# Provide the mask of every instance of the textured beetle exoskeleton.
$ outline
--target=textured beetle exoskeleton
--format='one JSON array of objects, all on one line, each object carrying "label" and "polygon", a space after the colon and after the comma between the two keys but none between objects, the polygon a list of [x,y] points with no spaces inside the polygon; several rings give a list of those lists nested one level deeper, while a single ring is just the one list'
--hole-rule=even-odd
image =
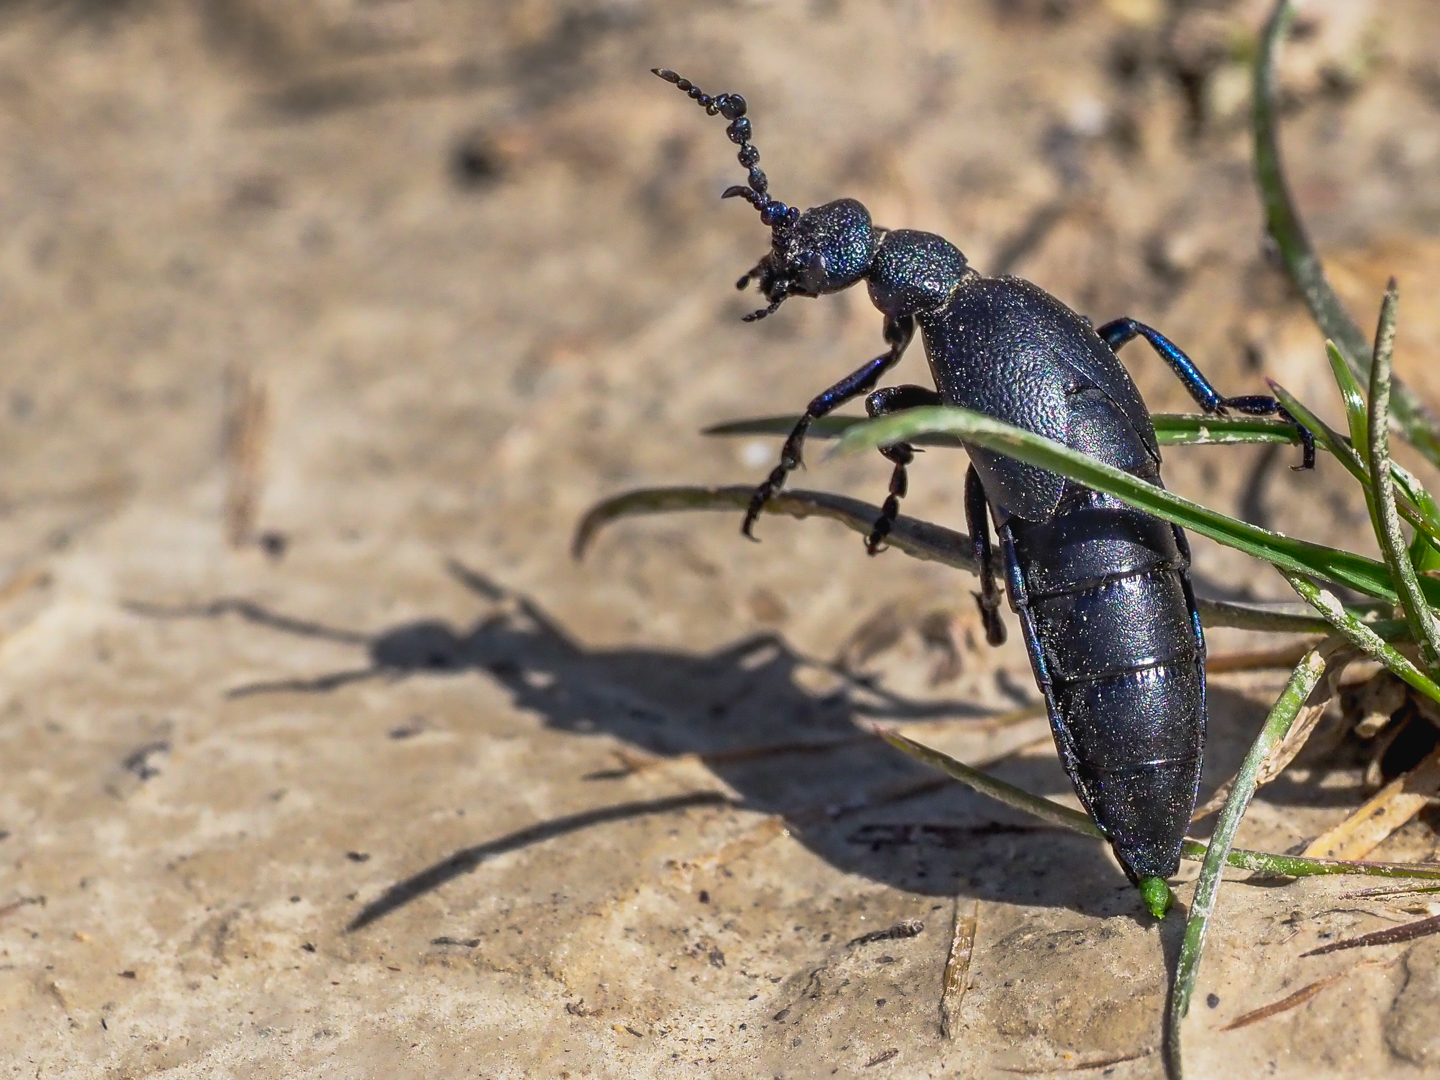
[{"label": "textured beetle exoskeleton", "polygon": [[[965,504],[983,582],[977,597],[991,644],[1005,638],[989,558],[987,510],[998,530],[1009,599],[1021,622],[1036,682],[1045,697],[1058,750],[1079,795],[1133,882],[1173,875],[1198,791],[1205,732],[1205,644],[1188,576],[1189,550],[1181,530],[1051,472],[981,448],[972,448]],[[789,296],[819,297],[865,281],[870,298],[884,316],[885,351],[813,399],[781,450],[780,463],[754,494],[743,528],[747,535],[763,507],[797,465],[812,421],[864,393],[872,416],[927,403],[963,406],[1047,437],[1159,486],[1160,455],[1150,415],[1115,351],[1135,336],[1145,336],[1207,413],[1287,414],[1268,396],[1221,397],[1180,349],[1148,325],[1121,318],[1097,329],[1054,297],[1021,278],[979,276],[956,247],[937,234],[875,227],[862,203],[844,198],[800,213],[770,198],[763,173],[748,186],[724,193],[745,196],[771,228],[771,250],[739,284],[757,277],[771,314]],[[873,391],[882,375],[898,361],[918,327],[936,389],[908,386]],[[872,554],[881,549],[905,490],[912,448],[904,443],[882,449],[894,466],[885,507],[866,544]],[[713,112],[735,113],[736,94],[711,98],[671,71],[656,71]],[[735,119],[728,133],[742,145],[742,166],[754,167],[749,121]],[[1301,428],[1305,468],[1314,462],[1313,439]]]}]

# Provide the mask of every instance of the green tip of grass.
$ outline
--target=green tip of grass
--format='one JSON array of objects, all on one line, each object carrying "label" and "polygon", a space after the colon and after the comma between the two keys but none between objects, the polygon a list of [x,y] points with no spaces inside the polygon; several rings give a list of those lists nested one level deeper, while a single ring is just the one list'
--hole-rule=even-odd
[{"label": "green tip of grass", "polygon": [[1139,890],[1150,913],[1157,919],[1162,919],[1168,911],[1174,899],[1173,893],[1164,879],[1157,877],[1142,878],[1139,884]]}]

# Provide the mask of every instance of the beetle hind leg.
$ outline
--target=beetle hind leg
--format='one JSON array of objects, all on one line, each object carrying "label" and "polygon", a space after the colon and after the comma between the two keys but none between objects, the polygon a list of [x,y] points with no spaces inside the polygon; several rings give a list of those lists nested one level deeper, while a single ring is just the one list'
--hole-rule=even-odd
[{"label": "beetle hind leg", "polygon": [[1230,409],[1249,415],[1264,416],[1273,415],[1294,425],[1298,430],[1302,445],[1302,465],[1290,467],[1298,471],[1314,469],[1316,461],[1316,445],[1314,435],[1306,428],[1273,397],[1262,395],[1250,395],[1222,399],[1221,410]]},{"label": "beetle hind leg", "polygon": [[1302,425],[1273,397],[1262,395],[1222,397],[1185,352],[1159,331],[1130,318],[1120,318],[1100,326],[1096,332],[1114,352],[1137,336],[1145,339],[1174,372],[1197,403],[1206,413],[1223,414],[1232,409],[1247,415],[1276,416],[1294,425],[1298,431],[1302,447],[1302,465],[1291,467],[1300,470],[1314,469],[1316,458],[1314,435]]},{"label": "beetle hind leg", "polygon": [[[907,467],[913,462],[916,451],[910,443],[897,443],[880,449],[881,454],[894,464],[888,494],[879,517],[866,540],[866,552],[873,557],[884,549],[883,543],[898,515],[900,502],[908,490]],[[916,407],[942,404],[942,399],[936,391],[916,385],[902,385],[878,390],[870,394],[866,400],[867,413],[872,417],[878,417]]]},{"label": "beetle hind leg", "polygon": [[992,646],[1002,645],[1006,639],[1006,630],[999,614],[1001,593],[996,581],[990,535],[987,499],[978,473],[972,464],[967,471],[965,491],[965,512],[981,587],[979,593],[974,594],[986,633],[987,642]]}]

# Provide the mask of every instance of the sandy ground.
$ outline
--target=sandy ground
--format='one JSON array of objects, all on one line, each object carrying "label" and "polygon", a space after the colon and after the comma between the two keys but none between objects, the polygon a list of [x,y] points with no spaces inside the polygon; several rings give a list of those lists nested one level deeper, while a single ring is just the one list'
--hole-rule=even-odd
[{"label": "sandy ground", "polygon": [[[1248,163],[1245,65],[1264,5],[1120,0],[761,3],[175,0],[13,2],[0,9],[0,509],[0,1061],[14,1077],[460,1077],[1160,1075],[1160,1017],[1179,917],[1155,926],[1099,844],[1040,828],[855,735],[878,717],[1035,791],[1072,799],[1041,722],[1002,726],[985,719],[1035,699],[1021,647],[979,648],[968,578],[891,553],[872,561],[838,525],[767,518],[751,546],[731,514],[617,525],[578,566],[567,551],[575,520],[598,497],[641,484],[757,482],[777,452],[773,440],[706,440],[698,429],[734,417],[789,411],[881,348],[878,316],[859,293],[788,307],[757,327],[731,284],[768,242],[752,211],[714,196],[741,177],[721,126],[646,73],[656,63],[746,95],[775,194],[801,206],[855,194],[884,222],[945,233],[982,269],[1026,275],[1097,320],[1128,314],[1158,324],[1193,352],[1226,392],[1262,392],[1265,373],[1337,416],[1317,334],[1264,250]],[[1368,325],[1386,273],[1402,275],[1401,373],[1440,401],[1440,27],[1427,0],[1313,6],[1285,62],[1286,140],[1296,191],[1342,290]],[[1302,960],[1317,942],[1410,918],[1331,881],[1227,888],[1185,1036],[1192,1076],[1440,1076],[1440,952],[1432,942]],[[1167,482],[1224,509],[1318,539],[1364,546],[1365,512],[1337,467],[1293,475],[1286,455],[1213,448],[1169,452]],[[1332,740],[1255,802],[1240,842],[1284,851],[1338,821],[1363,798],[1356,756]],[[1232,772],[1283,674],[1214,678],[1207,789]],[[1196,586],[1207,595],[1282,598],[1285,584],[1243,558],[1197,541]],[[960,528],[963,458],[933,451],[914,470],[909,512]],[[939,1032],[940,982],[956,915],[979,922],[955,1040]],[[817,453],[804,483],[879,501],[888,470],[880,460],[822,464]],[[1156,411],[1188,407],[1162,363],[1135,345],[1126,360]],[[1300,1008],[1230,1033],[1229,1020],[1336,972],[1346,973]],[[1424,859],[1436,838],[1422,818],[1375,855]],[[912,919],[925,928],[909,937],[857,940]],[[1212,635],[1214,653],[1256,644],[1234,632]],[[924,378],[918,350],[897,377]]]}]

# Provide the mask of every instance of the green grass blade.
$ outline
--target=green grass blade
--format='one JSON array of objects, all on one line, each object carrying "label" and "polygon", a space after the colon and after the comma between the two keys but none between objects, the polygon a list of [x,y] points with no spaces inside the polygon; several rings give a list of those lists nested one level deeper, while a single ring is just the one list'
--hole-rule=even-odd
[{"label": "green grass blade", "polygon": [[[703,435],[724,437],[755,436],[788,437],[800,419],[799,415],[783,415],[736,420],[720,423],[702,429]],[[853,415],[835,415],[831,414],[812,421],[807,434],[808,439],[837,439],[853,426],[864,422],[868,417]],[[934,436],[921,445],[939,445],[958,446],[958,440],[947,436]]]},{"label": "green grass blade", "polygon": [[983,795],[1051,824],[1085,836],[1103,839],[1103,834],[1087,814],[1031,793],[963,763],[943,753],[889,729],[876,727],[875,731],[881,738],[910,756],[943,772]]},{"label": "green grass blade", "polygon": [[1363,622],[1344,609],[1334,595],[1321,589],[1302,575],[1290,573],[1282,569],[1281,573],[1296,591],[1327,619],[1335,629],[1355,646],[1383,664],[1405,682],[1440,703],[1440,688],[1378,633],[1374,627]]},{"label": "green grass blade", "polygon": [[1353,449],[1362,461],[1368,460],[1368,408],[1360,387],[1345,360],[1332,340],[1327,340],[1325,344],[1327,357],[1341,394]]},{"label": "green grass blade", "polygon": [[[1239,415],[1175,414],[1155,414],[1152,418],[1160,445],[1296,444],[1300,442],[1295,426],[1276,418]],[[714,425],[703,430],[703,434],[713,436],[788,436],[800,418],[790,415],[737,420]],[[837,439],[851,428],[866,421],[867,417],[830,415],[812,422],[808,438]],[[960,441],[951,436],[931,435],[918,438],[917,445],[958,446]]]},{"label": "green grass blade", "polygon": [[[753,484],[718,487],[691,486],[636,489],[598,502],[581,518],[572,541],[572,556],[581,559],[600,530],[612,522],[628,517],[687,511],[744,511],[754,491]],[[922,561],[937,561],[975,574],[976,568],[968,535],[905,516],[898,517],[886,539],[888,545]],[[765,504],[765,513],[802,518],[814,516],[837,521],[868,537],[881,509],[848,497],[812,491],[793,490],[780,492]]]},{"label": "green grass blade", "polygon": [[1430,675],[1435,674],[1440,653],[1440,631],[1424,597],[1402,533],[1391,477],[1391,464],[1388,441],[1388,414],[1398,291],[1395,280],[1391,277],[1382,305],[1370,375],[1367,427],[1369,461],[1377,519],[1376,535],[1400,594],[1401,606],[1413,638],[1418,643],[1422,668]]},{"label": "green grass blade", "polygon": [[[1374,523],[1376,511],[1373,501],[1373,485],[1368,467],[1349,443],[1320,419],[1282,386],[1272,380],[1267,380],[1274,396],[1291,414],[1315,436],[1318,447],[1325,449],[1341,463],[1361,485]],[[1399,512],[1406,521],[1429,538],[1430,543],[1440,547],[1440,518],[1433,499],[1412,475],[1392,462],[1392,469],[1405,497],[1398,505]]]},{"label": "green grass blade", "polygon": [[1432,530],[1440,531],[1440,506],[1413,474],[1392,459],[1391,464],[1391,473],[1397,487],[1413,505],[1427,527]]},{"label": "green grass blade", "polygon": [[[1273,418],[1238,415],[1216,416],[1204,414],[1157,414],[1152,417],[1160,445],[1299,444],[1299,437],[1293,424]],[[1429,536],[1431,547],[1440,549],[1440,509],[1412,475],[1392,462],[1392,471],[1401,496],[1399,511],[1406,521]],[[1362,485],[1370,485],[1367,471],[1351,447],[1283,389],[1272,382],[1276,394],[1298,420],[1316,434],[1317,446],[1336,455]],[[718,436],[788,436],[800,417],[789,415],[731,421],[706,428],[702,434]],[[813,421],[809,438],[838,439],[851,429],[868,421],[864,416],[829,416]],[[946,434],[922,434],[913,439],[914,445],[960,447],[960,439]],[[1440,550],[1425,564],[1421,569],[1440,568]]]},{"label": "green grass blade", "polygon": [[1166,1043],[1167,1063],[1173,1076],[1181,1076],[1180,1032],[1198,975],[1206,934],[1219,892],[1222,871],[1241,820],[1256,789],[1258,771],[1271,750],[1288,731],[1302,705],[1323,676],[1328,652],[1338,647],[1342,639],[1334,638],[1308,652],[1300,661],[1245,758],[1220,815],[1201,868],[1186,925],[1174,983],[1171,991]]},{"label": "green grass blade", "polygon": [[1297,444],[1301,441],[1294,425],[1274,418],[1237,415],[1189,414],[1156,414],[1151,417],[1160,445]]},{"label": "green grass blade", "polygon": [[[877,726],[874,732],[897,749],[941,771],[978,792],[1049,823],[1087,837],[1101,838],[1100,830],[1086,814],[1019,788],[894,731]],[[1227,865],[1268,875],[1296,877],[1343,875],[1356,875],[1403,879],[1440,880],[1440,863],[1406,864],[1317,859],[1231,848],[1225,858]],[[1202,863],[1210,847],[1203,842],[1186,838],[1182,845],[1182,859]]]},{"label": "green grass blade", "polygon": [[[1301,293],[1322,333],[1337,344],[1349,370],[1362,381],[1368,381],[1371,348],[1360,328],[1353,321],[1327,281],[1322,266],[1301,223],[1286,181],[1278,143],[1278,110],[1276,102],[1276,56],[1293,14],[1289,0],[1279,0],[1262,34],[1254,71],[1253,96],[1253,122],[1256,179],[1270,235],[1274,239],[1284,266]],[[1440,467],[1440,423],[1413,391],[1396,381],[1393,391],[1392,414],[1400,433],[1431,463]]]},{"label": "green grass blade", "polygon": [[[622,518],[683,511],[739,511],[746,507],[753,488],[748,486],[710,487],[695,486],[640,489],[618,494],[595,505],[583,518],[575,534],[572,551],[577,559],[582,557],[603,527]],[[1310,614],[1308,605],[1301,612],[1274,607],[1200,598],[1197,603],[1204,625],[1291,634],[1330,634],[1331,626],[1325,619]],[[976,570],[967,534],[901,516],[889,541],[895,548],[917,559],[945,564],[973,574]],[[881,508],[843,497],[796,489],[783,492],[767,505],[767,512],[798,517],[818,516],[837,521],[867,537]],[[1388,639],[1405,637],[1406,631],[1403,622],[1369,624]]]},{"label": "green grass blade", "polygon": [[[1133,506],[1293,572],[1312,575],[1395,604],[1399,600],[1387,567],[1376,560],[1286,536],[1228,517],[1095,460],[1054,441],[969,410],[944,407],[925,407],[885,416],[851,428],[841,439],[835,452],[855,452],[904,441],[919,433],[942,432],[957,435],[970,445],[992,450],[1056,473],[1116,497]],[[1440,581],[1428,579],[1421,584],[1433,602],[1440,601]]]}]

